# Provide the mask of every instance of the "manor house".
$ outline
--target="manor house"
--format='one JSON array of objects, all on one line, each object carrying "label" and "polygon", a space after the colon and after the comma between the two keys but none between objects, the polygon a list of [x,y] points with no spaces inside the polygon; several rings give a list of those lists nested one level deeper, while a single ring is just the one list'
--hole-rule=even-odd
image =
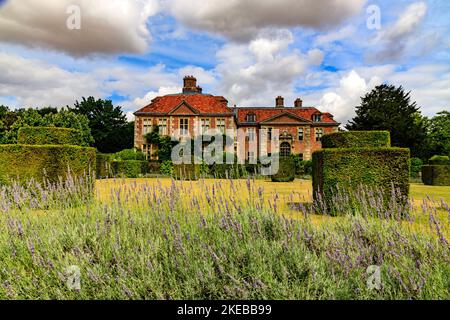
[{"label": "manor house", "polygon": [[[247,161],[258,156],[259,147],[256,151],[249,145],[260,137],[259,133],[260,129],[266,129],[268,144],[272,138],[272,130],[279,129],[279,151],[281,156],[297,154],[305,160],[310,160],[313,152],[321,147],[321,138],[323,134],[337,131],[340,124],[333,119],[333,114],[320,112],[317,108],[304,106],[302,101],[299,97],[292,106],[285,106],[284,98],[280,96],[275,99],[275,105],[271,107],[254,107],[248,108],[228,106],[228,100],[222,96],[215,96],[203,93],[202,88],[198,86],[196,78],[188,75],[184,80],[182,93],[166,95],[155,98],[146,106],[135,112],[135,135],[134,139],[135,147],[145,152],[149,159],[155,159],[155,146],[146,143],[145,135],[153,130],[157,126],[161,135],[175,136],[180,139],[184,136],[194,137],[211,129],[215,129],[224,133],[229,130],[235,130],[242,129],[245,133],[245,155]],[[266,150],[270,150],[270,146]]]}]

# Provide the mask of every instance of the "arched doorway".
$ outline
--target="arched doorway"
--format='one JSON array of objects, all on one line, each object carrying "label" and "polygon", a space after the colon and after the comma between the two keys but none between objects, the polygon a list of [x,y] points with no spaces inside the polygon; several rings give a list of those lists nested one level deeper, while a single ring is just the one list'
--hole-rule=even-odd
[{"label": "arched doorway", "polygon": [[291,147],[290,143],[286,142],[284,142],[280,144],[280,156],[285,157],[287,157],[291,155]]}]

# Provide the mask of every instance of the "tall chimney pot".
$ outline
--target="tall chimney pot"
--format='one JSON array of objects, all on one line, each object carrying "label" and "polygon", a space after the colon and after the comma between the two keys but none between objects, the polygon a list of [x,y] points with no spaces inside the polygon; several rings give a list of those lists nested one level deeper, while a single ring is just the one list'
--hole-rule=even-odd
[{"label": "tall chimney pot", "polygon": [[303,105],[303,101],[299,98],[297,98],[294,103],[294,106],[297,108],[301,108]]},{"label": "tall chimney pot", "polygon": [[282,96],[278,96],[276,99],[276,107],[284,107],[284,98]]}]

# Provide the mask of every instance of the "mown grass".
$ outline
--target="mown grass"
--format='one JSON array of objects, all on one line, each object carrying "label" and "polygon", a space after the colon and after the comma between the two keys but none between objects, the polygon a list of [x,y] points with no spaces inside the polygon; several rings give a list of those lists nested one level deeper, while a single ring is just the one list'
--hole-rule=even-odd
[{"label": "mown grass", "polygon": [[[204,180],[196,182],[178,182],[170,180],[119,180],[97,181],[97,195],[95,200],[81,199],[81,203],[64,205],[60,209],[42,210],[38,203],[27,205],[27,196],[5,193],[0,205],[0,298],[5,299],[450,299],[450,248],[447,240],[450,210],[447,205],[450,191],[444,187],[426,199],[428,189],[413,185],[414,208],[408,219],[378,218],[361,213],[336,217],[315,215],[311,208],[302,205],[311,199],[310,181],[274,184],[257,180]],[[369,277],[365,270],[372,265],[381,267],[381,288],[371,290],[367,284]],[[65,283],[70,275],[68,268],[75,265],[81,270],[81,290],[70,289]],[[301,204],[301,210],[291,210],[289,203]]]}]

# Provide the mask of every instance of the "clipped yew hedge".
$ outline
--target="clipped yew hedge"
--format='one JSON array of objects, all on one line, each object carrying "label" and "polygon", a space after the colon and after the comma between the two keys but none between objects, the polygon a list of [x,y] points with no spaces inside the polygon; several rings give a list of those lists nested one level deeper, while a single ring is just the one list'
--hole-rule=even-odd
[{"label": "clipped yew hedge", "polygon": [[347,148],[370,147],[391,147],[390,137],[390,133],[387,131],[346,131],[344,132],[337,132],[324,135],[321,139],[323,149],[324,148]]},{"label": "clipped yew hedge", "polygon": [[119,161],[112,161],[111,163],[112,169],[114,176],[119,177],[132,178],[136,178],[146,174],[148,171],[148,162],[139,160],[123,160]]},{"label": "clipped yew hedge", "polygon": [[112,154],[109,154],[97,153],[96,158],[96,175],[97,179],[104,179],[113,177],[114,175],[112,168],[112,162],[113,158]]},{"label": "clipped yew hedge", "polygon": [[33,145],[84,145],[83,137],[81,131],[74,129],[54,127],[21,127],[18,132],[18,144]]},{"label": "clipped yew hedge", "polygon": [[296,165],[293,157],[280,157],[279,160],[279,168],[278,172],[274,175],[271,176],[272,181],[275,182],[291,182],[295,180]]},{"label": "clipped yew hedge", "polygon": [[172,175],[174,179],[179,180],[197,180],[199,179],[201,174],[200,171],[200,166],[201,165],[192,163],[193,164],[174,164],[173,167],[173,173]]},{"label": "clipped yew hedge", "polygon": [[[313,182],[314,200],[323,202],[330,212],[335,208],[333,196],[345,190],[354,191],[361,185],[380,190],[387,202],[391,199],[393,187],[399,194],[396,198],[397,202],[405,203],[409,192],[410,150],[404,148],[378,147],[391,139],[384,134],[380,135],[380,132],[372,132],[374,140],[365,147],[354,147],[364,140],[369,140],[371,132],[365,132],[364,139],[354,143],[347,143],[347,148],[327,148],[319,150],[313,153]],[[342,141],[353,136],[353,132],[342,132],[341,135],[331,134],[335,137],[340,136],[346,136]],[[327,145],[338,145],[338,143],[332,144],[329,139]]]},{"label": "clipped yew hedge", "polygon": [[214,164],[210,166],[210,175],[218,179],[238,179],[244,176],[246,171],[244,166],[239,164],[228,164],[224,163],[222,164]]},{"label": "clipped yew hedge", "polygon": [[90,174],[90,170],[94,170],[96,159],[96,153],[94,148],[64,145],[0,145],[0,184],[9,184],[13,180],[25,184],[32,179],[38,183],[64,181],[67,177],[69,168],[72,176],[82,176]]},{"label": "clipped yew hedge", "polygon": [[422,180],[425,185],[442,186],[450,186],[450,158],[447,156],[433,156],[429,161],[429,165],[424,165],[422,168]]}]

